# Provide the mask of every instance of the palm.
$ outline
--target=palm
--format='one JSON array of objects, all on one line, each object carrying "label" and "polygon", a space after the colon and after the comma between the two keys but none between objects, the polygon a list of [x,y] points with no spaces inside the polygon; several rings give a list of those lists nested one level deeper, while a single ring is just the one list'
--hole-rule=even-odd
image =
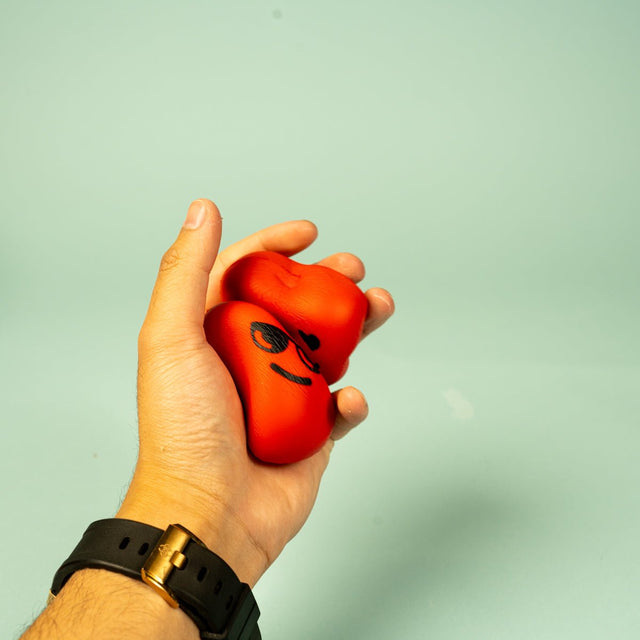
[{"label": "palm", "polygon": [[[307,518],[316,497],[321,476],[328,461],[328,454],[331,444],[327,443],[324,449],[308,459],[289,465],[274,465],[263,463],[247,454],[244,417],[237,392],[230,375],[215,353],[211,348],[210,359],[210,375],[206,377],[201,388],[203,406],[214,406],[225,413],[227,419],[224,429],[217,428],[213,439],[209,432],[207,440],[213,445],[210,452],[212,461],[219,457],[219,446],[226,446],[233,461],[231,477],[227,472],[228,482],[234,482],[233,493],[240,498],[233,511],[271,561],[279,554],[285,544],[299,529]],[[216,465],[210,465],[208,481],[214,488],[218,482]]]}]

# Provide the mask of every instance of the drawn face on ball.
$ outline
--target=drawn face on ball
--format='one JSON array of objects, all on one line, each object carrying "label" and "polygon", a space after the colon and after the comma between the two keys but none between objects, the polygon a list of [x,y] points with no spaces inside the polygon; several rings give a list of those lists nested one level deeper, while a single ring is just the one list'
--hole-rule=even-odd
[{"label": "drawn face on ball", "polygon": [[[311,361],[306,355],[300,346],[281,329],[271,324],[257,321],[253,321],[250,326],[251,336],[254,344],[260,349],[269,353],[276,354],[286,351],[290,343],[294,345],[299,359],[306,368],[313,373],[319,374],[319,365]],[[271,362],[270,367],[274,372],[292,382],[303,385],[308,386],[312,384],[312,379],[305,375],[298,375],[283,368],[275,362]]]},{"label": "drawn face on ball", "polygon": [[[320,373],[328,384],[333,384],[343,376],[347,369],[349,357],[359,342],[369,307],[367,298],[357,285],[346,276],[328,267],[316,264],[304,265],[276,252],[262,251],[243,256],[227,269],[221,283],[221,293],[223,301],[243,301],[253,304],[267,312],[275,319],[273,323],[304,348],[305,353],[318,364]],[[254,315],[253,320],[270,321],[261,315]]]}]

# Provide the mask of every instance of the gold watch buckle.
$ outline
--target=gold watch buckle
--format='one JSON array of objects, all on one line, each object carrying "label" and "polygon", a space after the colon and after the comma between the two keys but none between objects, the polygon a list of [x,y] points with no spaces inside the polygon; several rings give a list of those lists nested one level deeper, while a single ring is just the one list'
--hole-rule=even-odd
[{"label": "gold watch buckle", "polygon": [[141,570],[142,580],[158,593],[169,605],[175,608],[179,607],[179,603],[165,583],[175,568],[180,569],[186,565],[187,559],[183,552],[191,540],[202,546],[206,546],[197,537],[180,524],[171,524],[165,530],[147,559]]}]

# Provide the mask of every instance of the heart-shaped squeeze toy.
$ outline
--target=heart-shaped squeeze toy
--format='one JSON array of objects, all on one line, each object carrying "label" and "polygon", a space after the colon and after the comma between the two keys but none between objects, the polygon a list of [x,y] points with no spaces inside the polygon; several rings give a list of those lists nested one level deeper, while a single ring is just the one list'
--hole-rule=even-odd
[{"label": "heart-shaped squeeze toy", "polygon": [[227,301],[208,311],[204,327],[207,338],[231,374],[244,407],[248,446],[254,455],[262,461],[281,464],[296,462],[312,455],[320,449],[331,433],[335,418],[335,408],[328,385],[341,377],[346,370],[349,356],[358,342],[368,308],[368,302],[361,290],[348,278],[326,267],[300,264],[274,252],[258,252],[241,258],[228,269],[222,279],[222,297]]},{"label": "heart-shaped squeeze toy", "polygon": [[266,462],[281,463],[295,462],[318,451],[330,435],[335,417],[335,408],[328,386],[314,364],[308,360],[298,345],[288,336],[280,323],[270,313],[250,303],[237,301],[224,303],[213,308],[207,315],[205,321],[205,332],[209,341],[225,364],[235,382],[244,408],[249,448],[256,457]]}]

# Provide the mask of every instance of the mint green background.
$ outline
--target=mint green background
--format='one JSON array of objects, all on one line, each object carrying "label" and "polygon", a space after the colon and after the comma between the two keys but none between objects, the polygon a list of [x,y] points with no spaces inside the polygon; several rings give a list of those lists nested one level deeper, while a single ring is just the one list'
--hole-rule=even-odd
[{"label": "mint green background", "polygon": [[64,2],[3,0],[0,4],[0,310],[0,393],[2,409],[0,637],[14,638],[43,605],[51,577],[89,522],[113,514],[132,472],[136,447],[135,386],[136,342],[161,254],[172,243],[191,199],[210,196],[223,210],[225,245],[276,221],[304,217],[317,222],[321,238],[301,258],[308,262],[342,249],[361,255],[368,267],[365,286],[385,286],[394,293],[398,311],[392,322],[361,346],[345,381],[366,391],[373,411],[368,421],[337,447],[311,520],[257,587],[264,638],[297,639],[633,639],[640,637],[640,253],[640,4],[631,1],[273,2]]}]

